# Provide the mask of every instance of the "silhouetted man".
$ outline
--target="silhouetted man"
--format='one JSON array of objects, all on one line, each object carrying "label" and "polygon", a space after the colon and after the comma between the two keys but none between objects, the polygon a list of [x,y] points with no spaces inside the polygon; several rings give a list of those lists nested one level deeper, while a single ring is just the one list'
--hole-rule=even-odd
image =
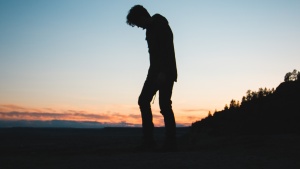
[{"label": "silhouetted man", "polygon": [[171,99],[173,86],[177,79],[177,72],[173,40],[173,34],[166,18],[159,14],[156,14],[151,17],[147,10],[142,5],[136,5],[131,8],[127,16],[127,24],[134,27],[135,26],[146,29],[146,39],[148,44],[150,59],[150,65],[147,77],[140,95],[138,102],[141,111],[143,131],[143,141],[142,148],[147,150],[152,149],[156,146],[156,144],[153,138],[153,133],[154,125],[152,119],[152,115],[150,103],[154,95],[159,91],[159,104],[164,120],[166,132],[166,136],[164,144],[162,148],[167,151],[172,151],[177,149],[176,140],[176,126],[174,114],[172,108],[172,103]]}]

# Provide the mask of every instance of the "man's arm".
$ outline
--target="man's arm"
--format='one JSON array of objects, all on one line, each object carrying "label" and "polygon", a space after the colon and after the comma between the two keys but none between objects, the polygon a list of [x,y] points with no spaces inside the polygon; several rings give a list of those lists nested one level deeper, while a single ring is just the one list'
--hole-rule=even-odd
[{"label": "man's arm", "polygon": [[173,37],[171,29],[170,30],[169,25],[162,25],[158,28],[157,41],[159,50],[158,51],[160,66],[160,72],[158,76],[158,81],[163,82],[164,82],[169,74],[170,74],[172,54],[173,46]]}]

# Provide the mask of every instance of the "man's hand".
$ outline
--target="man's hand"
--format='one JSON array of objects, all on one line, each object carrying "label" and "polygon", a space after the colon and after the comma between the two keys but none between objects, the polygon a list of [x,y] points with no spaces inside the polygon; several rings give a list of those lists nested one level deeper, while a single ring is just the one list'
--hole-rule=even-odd
[{"label": "man's hand", "polygon": [[161,72],[158,74],[157,81],[158,85],[164,84],[166,80],[166,76],[165,73]]}]

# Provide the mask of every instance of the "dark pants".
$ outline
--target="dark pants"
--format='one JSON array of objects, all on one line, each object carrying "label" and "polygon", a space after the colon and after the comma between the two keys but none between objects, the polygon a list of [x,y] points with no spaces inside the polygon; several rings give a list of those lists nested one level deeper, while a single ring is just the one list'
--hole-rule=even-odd
[{"label": "dark pants", "polygon": [[149,80],[147,79],[144,84],[143,88],[139,97],[138,103],[140,108],[142,119],[142,123],[143,129],[144,139],[153,139],[153,129],[154,127],[152,119],[151,102],[153,97],[158,90],[159,92],[159,104],[161,111],[162,116],[163,114],[165,126],[166,132],[166,139],[168,140],[172,140],[176,138],[176,126],[174,114],[172,108],[172,103],[171,99],[173,86],[174,85],[174,81],[168,80],[163,84],[159,85],[153,80]]}]

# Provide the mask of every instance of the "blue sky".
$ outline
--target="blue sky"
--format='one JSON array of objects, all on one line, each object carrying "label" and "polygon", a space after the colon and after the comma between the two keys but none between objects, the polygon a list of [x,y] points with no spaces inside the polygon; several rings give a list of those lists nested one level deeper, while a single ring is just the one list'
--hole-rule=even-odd
[{"label": "blue sky", "polygon": [[[179,77],[173,92],[173,106],[178,119],[186,116],[193,120],[207,115],[208,111],[220,110],[232,99],[240,100],[248,89],[256,90],[260,87],[272,88],[278,86],[283,80],[285,73],[300,68],[300,1],[292,0],[260,0],[164,1],[131,1],[117,0],[113,1],[79,0],[47,0],[43,1],[33,0],[0,0],[0,105],[4,111],[3,105],[17,105],[29,109],[51,109],[56,112],[64,112],[68,110],[84,111],[94,114],[138,114],[137,99],[146,76],[149,64],[147,44],[145,40],[145,30],[126,26],[126,16],[130,8],[136,4],[140,4],[147,8],[150,14],[160,13],[168,19],[173,31]],[[157,100],[153,106],[154,112],[158,114],[159,109]]]}]

